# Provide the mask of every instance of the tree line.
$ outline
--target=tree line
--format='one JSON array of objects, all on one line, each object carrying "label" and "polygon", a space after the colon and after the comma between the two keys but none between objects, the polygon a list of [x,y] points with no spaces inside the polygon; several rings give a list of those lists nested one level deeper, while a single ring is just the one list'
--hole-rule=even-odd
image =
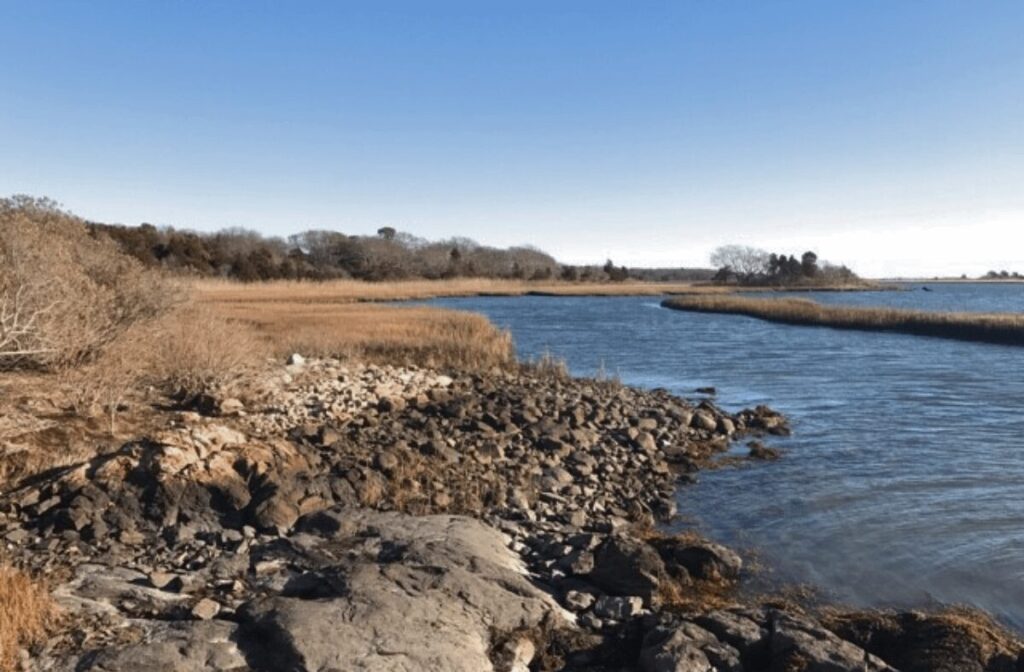
[{"label": "tree line", "polygon": [[432,242],[386,227],[380,229],[376,236],[347,235],[336,231],[310,230],[284,238],[263,236],[256,232],[238,228],[227,229],[214,233],[203,233],[145,224],[136,227],[90,223],[89,230],[96,236],[108,237],[118,243],[123,250],[149,267],[157,267],[178,273],[252,281],[279,279],[303,279],[320,280],[349,278],[372,281],[414,278],[437,279],[456,277],[482,277],[538,280],[556,277],[563,269],[553,257],[537,249],[526,246],[501,249],[481,245],[468,238],[455,238]]},{"label": "tree line", "polygon": [[818,254],[809,250],[800,255],[769,252],[758,248],[736,245],[727,245],[718,248],[711,254],[710,261],[717,270],[712,281],[722,284],[730,283],[755,286],[834,285],[854,283],[861,279],[845,266],[838,266],[819,261]]},{"label": "tree line", "polygon": [[177,273],[208,277],[224,277],[247,282],[280,279],[328,280],[349,278],[370,281],[410,279],[442,279],[462,277],[580,282],[621,282],[629,279],[653,281],[688,281],[709,279],[713,273],[706,269],[630,269],[608,260],[602,265],[562,265],[550,255],[529,245],[502,249],[483,245],[462,236],[432,242],[387,226],[371,236],[346,234],[330,230],[311,230],[285,237],[269,237],[241,228],[229,228],[211,234],[145,224],[133,227],[90,222],[86,225],[94,236],[112,239],[127,253],[146,265]]}]

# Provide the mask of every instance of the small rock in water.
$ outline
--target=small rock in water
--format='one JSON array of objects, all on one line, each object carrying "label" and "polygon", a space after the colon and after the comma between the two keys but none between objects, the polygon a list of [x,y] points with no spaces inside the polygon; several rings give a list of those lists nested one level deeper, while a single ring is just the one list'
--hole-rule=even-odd
[{"label": "small rock in water", "polygon": [[704,394],[714,396],[718,393],[715,387],[709,387],[699,387],[694,391],[699,394]]}]

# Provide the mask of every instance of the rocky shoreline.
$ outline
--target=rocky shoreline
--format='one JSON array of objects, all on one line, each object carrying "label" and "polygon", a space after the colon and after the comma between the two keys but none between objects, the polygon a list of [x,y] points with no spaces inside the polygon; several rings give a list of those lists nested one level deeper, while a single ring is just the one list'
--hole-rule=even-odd
[{"label": "rocky shoreline", "polygon": [[[287,366],[272,366],[236,397],[200,399],[194,411],[167,411],[166,428],[83,463],[41,474],[0,496],[0,537],[14,561],[51,581],[67,627],[37,650],[21,652],[23,670],[503,670],[777,671],[786,670],[1021,670],[1024,662],[1018,640],[988,622],[962,614],[815,612],[781,600],[754,600],[738,592],[747,572],[740,554],[692,534],[668,535],[658,526],[675,516],[675,490],[736,441],[789,432],[785,418],[764,406],[730,415],[706,401],[694,403],[669,394],[538,371],[451,376],[415,368],[380,367],[294,357]],[[753,457],[774,457],[770,448],[755,443]]]}]

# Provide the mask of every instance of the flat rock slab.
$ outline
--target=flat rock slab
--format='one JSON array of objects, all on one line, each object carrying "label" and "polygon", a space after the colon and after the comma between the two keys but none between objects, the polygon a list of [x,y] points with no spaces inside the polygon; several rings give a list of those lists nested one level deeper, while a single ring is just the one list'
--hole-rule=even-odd
[{"label": "flat rock slab", "polygon": [[[86,654],[55,669],[133,672],[140,670],[206,671],[337,670],[484,672],[494,669],[490,656],[494,637],[528,629],[565,626],[573,619],[550,596],[529,581],[519,557],[509,549],[506,535],[473,518],[443,515],[417,517],[355,509],[332,509],[301,519],[296,533],[264,551],[264,560],[277,568],[277,593],[245,602],[230,622],[219,618],[172,623],[134,619],[130,622],[144,632],[141,644]],[[141,584],[149,582],[143,573],[89,565],[76,580],[64,587],[66,604],[81,607],[154,594],[173,601],[179,597]],[[286,562],[274,563],[276,553]]]}]

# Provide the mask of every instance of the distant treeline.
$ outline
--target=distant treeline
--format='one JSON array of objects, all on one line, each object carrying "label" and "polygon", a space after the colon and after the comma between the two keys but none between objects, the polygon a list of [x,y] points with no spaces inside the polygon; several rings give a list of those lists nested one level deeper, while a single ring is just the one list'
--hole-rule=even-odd
[{"label": "distant treeline", "polygon": [[854,284],[862,282],[858,276],[847,267],[820,262],[817,253],[808,251],[799,256],[767,252],[758,248],[736,245],[727,245],[718,248],[711,254],[710,261],[718,269],[713,278],[714,282],[722,284],[738,284],[752,286],[778,286],[783,287],[806,286],[833,286]]},{"label": "distant treeline", "polygon": [[1022,277],[1020,273],[1016,271],[1012,272],[1005,270],[998,271],[990,270],[983,277],[983,279],[1021,279]]},{"label": "distant treeline", "polygon": [[630,279],[675,281],[708,279],[712,272],[699,269],[655,269],[631,270],[608,261],[604,265],[578,266],[560,264],[549,254],[529,246],[501,249],[482,245],[468,238],[454,238],[438,241],[430,241],[387,227],[380,229],[375,236],[358,236],[323,230],[308,231],[285,238],[269,237],[244,229],[228,229],[215,233],[201,233],[145,224],[135,227],[90,223],[88,228],[96,236],[106,236],[117,242],[123,250],[149,267],[158,267],[177,273],[209,277],[225,277],[248,282],[278,279],[304,279],[321,280],[349,278],[373,281],[408,279],[441,279],[459,277],[478,277],[507,279],[615,282]]}]

